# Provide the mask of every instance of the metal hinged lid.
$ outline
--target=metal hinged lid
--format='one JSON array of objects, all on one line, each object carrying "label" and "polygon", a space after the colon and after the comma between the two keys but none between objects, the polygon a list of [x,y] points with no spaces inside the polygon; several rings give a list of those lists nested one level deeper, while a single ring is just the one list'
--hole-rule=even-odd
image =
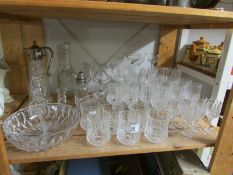
[{"label": "metal hinged lid", "polygon": [[86,83],[86,78],[84,76],[84,72],[80,71],[78,74],[78,76],[76,80],[77,83],[81,83],[80,82]]}]

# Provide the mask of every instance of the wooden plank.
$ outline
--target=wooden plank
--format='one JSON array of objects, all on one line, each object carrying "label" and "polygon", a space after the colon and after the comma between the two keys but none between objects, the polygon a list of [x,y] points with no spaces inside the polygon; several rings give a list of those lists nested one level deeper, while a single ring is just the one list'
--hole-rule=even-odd
[{"label": "wooden plank", "polygon": [[[21,26],[22,40],[23,48],[28,48],[32,46],[34,39],[40,47],[41,47],[45,46],[44,33],[43,27],[43,23],[42,19],[30,19],[26,20],[21,20]],[[44,65],[47,66],[47,61],[48,60],[44,59]],[[26,64],[27,70],[27,74],[28,72],[28,68]],[[24,61],[27,62],[27,60]]]},{"label": "wooden plank", "polygon": [[177,40],[178,33],[178,29],[173,27],[174,26],[167,26],[163,25],[161,26],[160,35],[160,41],[158,55],[159,55],[158,60],[158,67],[172,67],[174,66],[174,62],[175,52]]},{"label": "wooden plank", "polygon": [[211,175],[218,175],[222,174],[227,175],[232,175],[233,171],[233,134],[232,130],[233,126],[233,89],[232,87],[230,94],[226,107],[224,114],[223,120],[221,126],[217,139],[215,149],[214,147],[214,152],[211,160],[210,167]]},{"label": "wooden plank", "polygon": [[17,94],[27,94],[28,90],[28,84],[26,67],[26,63],[24,57],[22,41],[20,21],[16,20],[10,20],[6,21],[6,19],[4,22],[0,21],[0,31],[2,38],[3,48],[5,59],[9,66],[10,66],[11,70],[8,72],[7,77],[10,93],[14,95]]},{"label": "wooden plank", "polygon": [[3,175],[11,175],[9,167],[9,163],[7,154],[5,146],[4,139],[1,127],[0,128],[0,173]]},{"label": "wooden plank", "polygon": [[38,45],[40,46],[44,46],[45,44],[44,35],[43,24],[42,19],[34,19],[32,20],[24,20],[21,22],[22,36],[23,42],[23,46],[24,48],[28,48],[28,47],[32,46],[34,40],[36,40]]},{"label": "wooden plank", "polygon": [[14,15],[28,16],[35,17],[66,17],[75,18],[96,19],[119,20],[130,21],[134,20],[140,22],[148,21],[148,18],[150,18],[150,22],[157,23],[159,22],[165,24],[193,24],[202,23],[200,24],[209,23],[222,23],[233,22],[233,13],[231,12],[212,10],[200,9],[188,8],[165,6],[151,5],[139,4],[127,3],[111,2],[89,1],[63,0],[55,1],[39,0],[41,1],[23,0],[1,0],[0,5],[0,12],[9,14]]},{"label": "wooden plank", "polygon": [[3,132],[2,134],[1,122],[12,113],[19,109],[22,104],[24,104],[25,101],[27,97],[26,95],[19,95],[17,96],[13,96],[14,100],[14,101],[5,105],[5,108],[4,113],[0,118],[0,173],[3,175],[10,175],[9,165],[8,156],[6,150],[4,139]]},{"label": "wooden plank", "polygon": [[197,66],[185,63],[178,63],[178,64],[189,68],[204,74],[212,78],[216,78],[216,72],[211,71],[203,67],[204,68],[200,67],[202,66],[198,67]]},{"label": "wooden plank", "polygon": [[188,29],[229,29],[227,28],[232,29],[233,27],[233,23],[227,23],[221,24],[213,23],[211,24],[195,24],[185,27]]},{"label": "wooden plank", "polygon": [[208,146],[213,146],[215,142],[216,136],[217,138],[217,133],[208,136],[199,134],[199,135],[192,138],[183,137],[181,136],[177,136],[173,135],[169,137],[168,141],[162,144],[154,144],[150,143],[142,136],[140,144],[129,146],[120,144],[114,135],[112,139],[106,146],[100,147],[95,147],[88,144],[84,132],[79,130],[79,131],[63,144],[57,147],[55,147],[46,151],[35,153],[30,153],[23,151],[21,151],[14,147],[10,143],[6,143],[7,147],[7,151],[10,163],[13,164],[18,163],[39,162],[55,160],[61,160],[76,159],[96,157],[110,156],[121,155],[136,154],[153,152],[172,151],[189,149],[193,149],[202,148]]}]

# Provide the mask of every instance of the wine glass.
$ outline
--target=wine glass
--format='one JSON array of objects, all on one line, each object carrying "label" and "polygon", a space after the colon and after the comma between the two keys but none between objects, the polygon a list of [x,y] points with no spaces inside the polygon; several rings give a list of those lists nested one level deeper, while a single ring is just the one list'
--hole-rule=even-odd
[{"label": "wine glass", "polygon": [[90,70],[90,76],[93,81],[98,84],[99,84],[99,93],[96,93],[101,96],[104,94],[104,85],[108,83],[111,79],[112,70],[111,69],[108,65],[93,65]]}]

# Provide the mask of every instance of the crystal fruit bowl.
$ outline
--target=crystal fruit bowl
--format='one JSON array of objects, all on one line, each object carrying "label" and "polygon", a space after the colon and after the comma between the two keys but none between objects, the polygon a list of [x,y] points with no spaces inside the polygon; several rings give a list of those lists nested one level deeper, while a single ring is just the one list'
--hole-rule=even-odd
[{"label": "crystal fruit bowl", "polygon": [[63,104],[56,104],[51,103],[47,104],[42,104],[28,107],[20,110],[12,114],[4,121],[3,126],[3,130],[5,135],[9,142],[19,149],[24,150],[30,152],[37,152],[48,149],[52,147],[56,146],[64,142],[71,134],[72,130],[76,128],[79,123],[80,119],[80,112],[75,108],[69,105]]}]

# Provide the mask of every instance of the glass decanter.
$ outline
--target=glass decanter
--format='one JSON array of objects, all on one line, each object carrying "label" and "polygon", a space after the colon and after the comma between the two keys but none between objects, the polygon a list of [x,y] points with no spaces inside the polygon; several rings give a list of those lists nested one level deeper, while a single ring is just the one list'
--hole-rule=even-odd
[{"label": "glass decanter", "polygon": [[[53,56],[53,52],[51,48],[47,47],[39,47],[36,42],[37,41],[33,41],[33,45],[29,48],[25,48],[24,50],[28,59],[29,77],[29,100],[31,105],[36,104],[48,103],[49,98],[48,81],[49,71],[51,63]],[[50,60],[48,64],[48,67],[46,68],[45,58],[49,58],[48,53],[49,51],[50,53]]]},{"label": "glass decanter", "polygon": [[74,98],[74,94],[76,85],[76,78],[77,76],[70,63],[70,46],[68,42],[67,42],[63,44],[64,54],[64,59],[61,61],[62,67],[61,71],[58,74],[58,88],[66,90],[67,99],[70,100]]}]

